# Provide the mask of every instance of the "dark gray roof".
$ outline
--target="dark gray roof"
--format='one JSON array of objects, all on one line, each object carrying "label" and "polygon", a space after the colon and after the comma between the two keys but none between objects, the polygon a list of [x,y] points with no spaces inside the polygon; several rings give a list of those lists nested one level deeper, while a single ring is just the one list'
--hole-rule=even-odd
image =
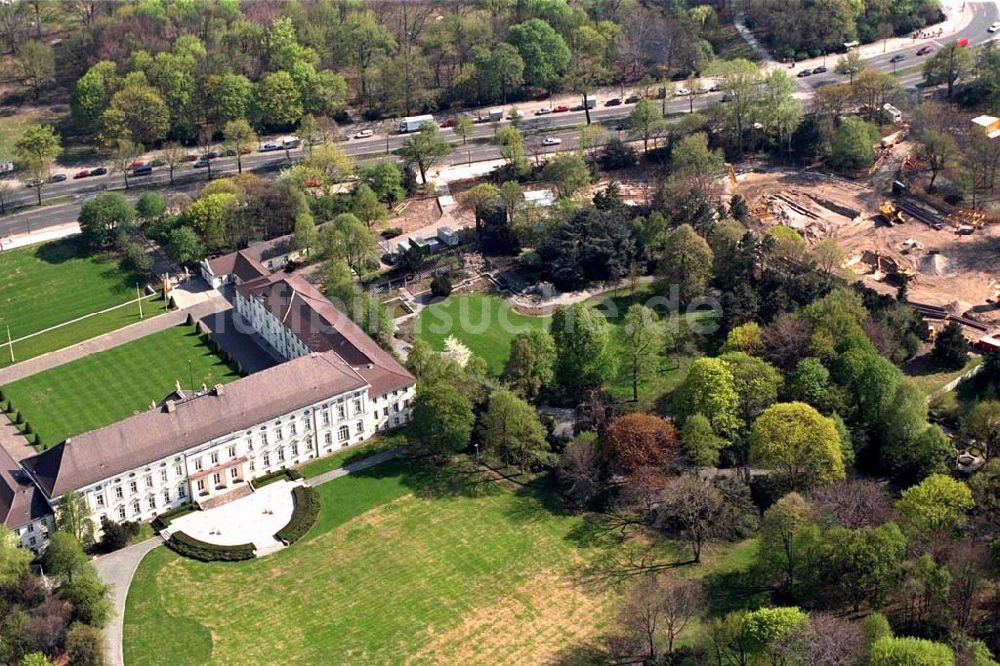
[{"label": "dark gray roof", "polygon": [[336,395],[366,386],[366,380],[333,352],[303,356],[233,382],[199,396],[177,403],[166,402],[158,407],[105,427],[75,437],[25,461],[25,465],[49,498],[55,498],[70,490],[75,490],[184,451],[192,447],[314,404]]},{"label": "dark gray roof", "polygon": [[288,254],[291,250],[292,235],[284,235],[268,241],[254,242],[244,249],[224,255],[218,257],[209,261],[208,265],[213,275],[220,276],[235,273],[244,281],[257,276],[240,274],[247,270],[247,264],[260,267],[261,274],[266,274],[267,270],[261,264],[270,259]]},{"label": "dark gray roof", "polygon": [[20,465],[0,446],[0,521],[9,528],[17,528],[52,512],[50,507],[42,493],[31,480]]}]

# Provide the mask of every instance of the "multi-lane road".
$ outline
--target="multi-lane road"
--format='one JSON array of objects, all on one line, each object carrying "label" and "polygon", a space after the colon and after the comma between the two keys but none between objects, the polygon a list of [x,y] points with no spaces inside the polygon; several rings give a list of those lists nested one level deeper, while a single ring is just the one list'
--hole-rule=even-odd
[{"label": "multi-lane road", "polygon": [[[939,39],[916,39],[908,46],[869,56],[865,60],[867,65],[885,71],[897,71],[904,87],[912,89],[923,79],[920,68],[929,55],[917,56],[917,50],[930,45],[935,51],[955,39],[966,38],[973,47],[1000,35],[988,32],[989,25],[1000,19],[1000,2],[968,2],[972,15],[971,20],[960,31]],[[0,237],[67,223],[75,220],[81,201],[102,191],[125,188],[121,173],[47,184],[43,188],[43,200],[73,198],[71,203],[13,214],[0,219]],[[525,115],[520,125],[528,133],[540,132],[562,139],[562,144],[543,148],[542,153],[573,148],[579,126],[585,122],[583,110],[534,116],[534,110],[549,103],[542,102],[521,106]],[[496,129],[491,123],[476,124],[466,144],[448,128],[441,131],[456,144],[451,163],[498,158],[497,148],[489,142]],[[360,163],[385,159],[406,141],[407,135],[391,134],[362,139],[350,139],[339,145]],[[243,157],[243,169],[253,171],[278,171],[303,156],[301,148],[292,150],[250,154]],[[847,79],[833,71],[838,56],[828,56],[828,73],[795,79],[801,97],[807,101],[818,87]],[[602,106],[609,93],[590,114],[592,121],[604,123],[614,130],[631,113],[632,105]],[[173,190],[191,190],[207,179],[207,170],[186,163],[175,169]],[[130,193],[142,188],[169,186],[169,173],[165,167],[159,167],[147,176],[130,176]],[[237,172],[235,157],[223,157],[212,160],[212,176]],[[26,188],[13,194],[8,200],[13,207],[34,204],[36,192]],[[686,96],[666,100],[667,114],[678,114],[689,111],[690,103]],[[722,99],[722,93],[708,93],[695,96],[694,109],[703,108]],[[802,70],[801,66],[788,71],[793,75]]]}]

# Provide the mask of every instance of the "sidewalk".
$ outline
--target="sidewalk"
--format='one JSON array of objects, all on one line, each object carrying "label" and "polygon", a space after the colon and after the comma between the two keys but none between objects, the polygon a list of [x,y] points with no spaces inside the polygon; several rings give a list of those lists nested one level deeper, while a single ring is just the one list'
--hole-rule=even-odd
[{"label": "sidewalk", "polygon": [[8,236],[0,239],[0,251],[4,251],[49,241],[56,240],[71,236],[81,234],[79,223],[73,223],[51,227],[35,232]]}]

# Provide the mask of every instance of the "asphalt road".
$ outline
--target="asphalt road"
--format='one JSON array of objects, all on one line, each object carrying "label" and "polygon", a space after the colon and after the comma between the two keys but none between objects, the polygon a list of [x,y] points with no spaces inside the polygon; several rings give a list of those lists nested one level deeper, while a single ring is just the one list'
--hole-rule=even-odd
[{"label": "asphalt road", "polygon": [[[73,198],[73,202],[12,214],[0,219],[0,236],[48,227],[74,221],[82,201],[103,191],[125,188],[121,173],[43,185],[42,200]],[[941,40],[918,39],[909,47],[866,58],[868,66],[887,71],[901,70],[900,81],[905,88],[915,91],[923,78],[920,68],[927,56],[917,56],[916,51],[929,44],[936,50],[950,41],[965,37],[973,47],[1000,36],[986,31],[991,23],[1000,19],[1000,2],[970,2],[974,17],[964,29]],[[542,153],[574,148],[579,126],[585,123],[584,111],[575,111],[539,116],[530,115],[546,102],[524,104],[526,116],[520,122],[522,129],[529,133],[539,132],[562,139],[561,145],[543,148]],[[149,176],[130,176],[128,195],[134,198],[144,188],[168,188],[172,191],[192,191],[208,179],[208,170],[186,163],[175,169],[173,187],[167,168],[159,167]],[[495,131],[491,122],[475,125],[466,145],[450,128],[441,130],[457,146],[450,160],[452,164],[498,158],[497,147],[488,143]],[[363,139],[350,139],[339,145],[359,163],[397,158],[391,154],[406,141],[407,135],[394,134]],[[242,158],[244,171],[276,172],[303,157],[303,149],[248,154]],[[838,55],[830,55],[827,73],[796,79],[797,88],[808,98],[817,88],[848,78],[832,72]],[[632,104],[611,107],[599,106],[590,112],[592,121],[601,122],[613,129],[631,113]],[[211,162],[211,177],[237,172],[235,157],[220,157]],[[10,196],[10,207],[33,205],[36,191],[26,188]],[[679,97],[667,100],[666,113],[685,113],[691,108],[687,97]],[[695,96],[694,109],[701,109],[722,99],[721,92]],[[905,57],[894,64],[892,58],[898,54]],[[505,118],[500,125],[511,122]]]}]

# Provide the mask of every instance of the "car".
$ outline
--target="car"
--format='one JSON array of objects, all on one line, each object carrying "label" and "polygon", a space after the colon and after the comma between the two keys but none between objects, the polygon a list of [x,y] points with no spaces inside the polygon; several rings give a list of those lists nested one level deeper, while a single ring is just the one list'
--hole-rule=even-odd
[{"label": "car", "polygon": [[195,169],[199,168],[203,168],[208,166],[209,164],[209,160],[202,159],[197,161],[192,165]]},{"label": "car", "polygon": [[629,128],[628,124],[624,123],[620,123],[616,125],[615,125],[613,129],[617,132],[625,131],[629,129]]},{"label": "car", "polygon": [[80,179],[88,177],[91,175],[90,171],[85,169],[77,172],[73,175],[73,179]]},{"label": "car", "polygon": [[583,104],[578,104],[570,108],[573,111],[583,111],[585,108]]},{"label": "car", "polygon": [[374,136],[374,131],[370,129],[363,129],[365,130],[360,130],[354,134],[354,138],[357,139],[369,138]]},{"label": "car", "polygon": [[933,47],[930,45],[926,45],[918,50],[916,53],[917,56],[921,56],[929,54],[933,51]]},{"label": "car", "polygon": [[906,56],[902,54],[898,54],[889,59],[891,63],[896,63],[900,62],[904,60]]},{"label": "car", "polygon": [[91,170],[90,173],[91,176],[96,176],[105,175],[108,173],[108,169],[105,167],[98,167]]},{"label": "car", "polygon": [[195,153],[190,153],[185,156],[185,161],[192,162],[197,161],[199,158],[197,154]]},{"label": "car", "polygon": [[142,166],[143,166],[147,163],[143,160],[137,160],[133,162],[132,162],[130,166],[133,169]]},{"label": "car", "polygon": [[797,74],[797,78],[802,78],[810,76],[812,74],[812,70],[807,68],[802,70]]},{"label": "car", "polygon": [[553,113],[558,113],[567,112],[569,111],[569,107],[565,105],[559,105],[553,108]]},{"label": "car", "polygon": [[634,104],[641,100],[641,96],[637,95],[634,95],[627,97],[624,101],[625,104]]},{"label": "car", "polygon": [[31,179],[27,181],[26,180],[25,184],[27,188],[34,188],[42,186],[43,181],[39,179]]},{"label": "car", "polygon": [[675,96],[687,96],[691,94],[691,93],[688,89],[684,88],[679,88],[674,91]]},{"label": "car", "polygon": [[555,137],[547,137],[543,139],[542,144],[544,146],[553,146],[562,144],[562,139]]},{"label": "car", "polygon": [[708,89],[708,92],[718,92],[722,89],[719,83],[712,83]]},{"label": "car", "polygon": [[153,170],[153,166],[146,164],[133,168],[133,176],[150,175]]},{"label": "car", "polygon": [[267,142],[262,145],[259,149],[260,152],[270,152],[280,150],[281,148],[280,144],[273,142]]},{"label": "car", "polygon": [[538,116],[547,115],[551,113],[552,113],[552,109],[548,107],[544,107],[537,110],[536,110],[534,115]]},{"label": "car", "polygon": [[449,117],[440,123],[439,127],[443,128],[447,128],[455,126],[455,117]]},{"label": "car", "polygon": [[67,180],[66,174],[60,173],[51,175],[49,181],[53,183],[62,182]]},{"label": "car", "polygon": [[400,258],[399,254],[395,252],[390,252],[385,254],[381,258],[382,262],[389,266],[393,266],[397,264]]},{"label": "car", "polygon": [[812,72],[813,75],[825,73],[829,70],[824,66],[820,66],[813,69]]},{"label": "car", "polygon": [[204,153],[201,157],[201,159],[214,159],[220,157],[220,152],[213,150]]},{"label": "car", "polygon": [[605,102],[604,106],[608,107],[621,105],[622,103],[621,98],[616,97],[610,99]]},{"label": "car", "polygon": [[988,30],[989,33],[994,33],[1000,30],[1000,21],[992,23],[989,27]]}]

